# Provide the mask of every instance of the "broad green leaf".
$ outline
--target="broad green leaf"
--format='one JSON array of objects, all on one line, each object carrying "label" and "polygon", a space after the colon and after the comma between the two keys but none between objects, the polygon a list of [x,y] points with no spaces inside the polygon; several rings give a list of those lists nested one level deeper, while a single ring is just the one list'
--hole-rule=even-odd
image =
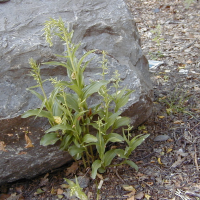
[{"label": "broad green leaf", "polygon": [[118,149],[113,149],[111,150],[110,150],[105,153],[104,160],[104,165],[105,167],[110,165],[110,164],[115,156],[117,155],[117,151],[116,150]]},{"label": "broad green leaf", "polygon": [[79,120],[80,122],[80,117],[81,117],[89,110],[83,110],[85,111],[75,113],[73,117],[73,124],[76,124]]},{"label": "broad green leaf", "polygon": [[30,89],[26,89],[28,90],[33,94],[37,96],[41,101],[44,101],[44,97],[42,95],[35,91]]},{"label": "broad green leaf", "polygon": [[119,112],[114,113],[110,116],[109,117],[107,121],[106,120],[105,129],[106,130],[111,126],[112,126],[117,118],[121,113],[121,111],[117,111]]},{"label": "broad green leaf", "polygon": [[47,133],[49,134],[45,134],[42,138],[40,142],[40,145],[46,146],[49,145],[53,145],[54,144],[60,139],[56,133]]},{"label": "broad green leaf", "polygon": [[82,91],[81,90],[77,85],[73,84],[74,85],[68,85],[68,88],[72,89],[77,95],[78,93],[79,98],[82,94]]},{"label": "broad green leaf", "polygon": [[64,178],[67,183],[69,184],[71,192],[70,196],[71,194],[71,196],[74,195],[78,198],[82,200],[88,200],[87,196],[86,195],[82,190],[82,189],[79,184],[77,178],[78,177],[75,177],[76,181],[76,183],[75,183],[72,181],[68,179]]},{"label": "broad green leaf", "polygon": [[83,66],[81,68],[81,72],[84,73],[85,69],[88,65],[93,59],[93,58],[89,60],[90,61],[85,62]]},{"label": "broad green leaf", "polygon": [[83,139],[83,143],[88,143],[97,142],[97,138],[94,136],[90,134],[85,134],[87,135],[84,135]]},{"label": "broad green leaf", "polygon": [[145,134],[147,135],[140,135],[133,138],[130,143],[131,147],[133,145],[138,145],[136,147],[140,145],[149,135],[150,134]]},{"label": "broad green leaf", "polygon": [[118,100],[120,100],[124,94],[126,90],[126,87],[125,87],[121,90],[116,92],[118,93],[114,95],[117,95],[114,97]]},{"label": "broad green leaf", "polygon": [[127,164],[136,170],[137,171],[138,171],[138,167],[134,162],[129,160],[126,160],[123,162]]},{"label": "broad green leaf", "polygon": [[119,157],[127,159],[128,158],[125,154],[125,151],[122,149],[116,149],[116,152]]},{"label": "broad green leaf", "polygon": [[78,104],[78,96],[70,94],[66,94],[66,101],[68,106],[78,112],[80,111]]},{"label": "broad green leaf", "polygon": [[125,152],[127,153],[125,153],[128,157],[130,155],[132,151],[136,149],[136,147],[138,147],[149,135],[150,134],[146,134],[146,135],[138,137],[136,138],[138,139],[133,138],[129,144],[129,145],[128,149],[126,146]]},{"label": "broad green leaf", "polygon": [[99,160],[95,160],[92,165],[92,171],[91,178],[94,179],[95,179],[97,174],[97,170],[101,167],[101,161]]},{"label": "broad green leaf", "polygon": [[69,187],[74,187],[76,184],[72,181],[66,178],[63,179],[71,186]]},{"label": "broad green leaf", "polygon": [[79,149],[77,146],[74,145],[69,147],[69,152],[72,157],[76,155],[77,154],[79,154],[83,153],[84,150],[85,149],[80,147]]},{"label": "broad green leaf", "polygon": [[94,128],[98,130],[98,126],[97,123],[90,123],[89,125],[93,126]]},{"label": "broad green leaf", "polygon": [[72,125],[66,124],[67,125],[61,124],[57,124],[59,125],[56,125],[45,131],[45,133],[54,132],[58,130],[61,130],[66,131],[64,130],[69,130],[73,131],[72,127],[70,126]]},{"label": "broad green leaf", "polygon": [[103,173],[107,170],[103,167],[100,167],[98,170],[99,173]]},{"label": "broad green leaf", "polygon": [[86,99],[91,95],[97,92],[98,92],[101,87],[101,86],[105,85],[109,83],[109,81],[103,80],[99,81],[93,82],[88,85],[84,88],[83,89],[83,98],[81,99]]},{"label": "broad green leaf", "polygon": [[[95,51],[96,50],[92,50],[90,51],[89,51],[82,56],[78,63],[77,67],[80,68],[82,64],[82,63],[86,57]],[[91,61],[91,60],[90,59],[90,61]],[[82,70],[82,72],[83,72],[83,71]]]},{"label": "broad green leaf", "polygon": [[81,145],[76,138],[73,140],[75,146],[78,148],[81,148]]},{"label": "broad green leaf", "polygon": [[51,108],[52,108],[56,98],[60,89],[59,87],[56,87],[51,93],[49,97],[48,102],[49,106],[51,106]]},{"label": "broad green leaf", "polygon": [[53,107],[52,111],[53,109],[53,115],[56,116],[62,116],[63,112],[63,111],[60,107],[58,101],[54,101]]},{"label": "broad green leaf", "polygon": [[73,47],[72,53],[72,57],[75,59],[76,58],[75,54],[79,47],[80,47],[81,43],[77,44]]},{"label": "broad green leaf", "polygon": [[120,134],[114,133],[109,133],[109,134],[105,136],[106,141],[106,145],[108,142],[123,142],[124,140],[124,139]]},{"label": "broad green leaf", "polygon": [[103,139],[102,134],[98,133],[97,136],[97,140],[96,147],[97,151],[99,154],[100,159],[103,160],[104,160],[105,146],[104,137]]},{"label": "broad green leaf", "polygon": [[64,136],[60,145],[60,150],[64,150],[63,151],[67,150],[72,141],[72,136],[73,138],[72,134],[65,134],[65,136]]},{"label": "broad green leaf", "polygon": [[68,107],[78,112],[80,111],[78,104],[79,103],[78,96],[75,94],[59,94],[61,95],[57,96],[57,98],[63,105],[67,104]]},{"label": "broad green leaf", "polygon": [[116,112],[128,102],[130,95],[133,91],[130,91],[126,93],[122,98],[117,101],[115,101],[116,105],[115,108],[115,112]]},{"label": "broad green leaf", "polygon": [[63,81],[58,81],[60,82],[56,83],[55,87],[67,87],[72,84],[70,83],[72,82]]},{"label": "broad green leaf", "polygon": [[113,126],[113,129],[116,129],[122,126],[127,126],[130,122],[130,118],[126,117],[121,117],[117,118],[118,119],[114,122]]},{"label": "broad green leaf", "polygon": [[47,111],[42,110],[41,112],[40,109],[35,109],[33,110],[29,110],[24,113],[24,114],[20,117],[25,118],[32,116],[35,116],[49,118],[47,119],[53,120],[53,116]]}]

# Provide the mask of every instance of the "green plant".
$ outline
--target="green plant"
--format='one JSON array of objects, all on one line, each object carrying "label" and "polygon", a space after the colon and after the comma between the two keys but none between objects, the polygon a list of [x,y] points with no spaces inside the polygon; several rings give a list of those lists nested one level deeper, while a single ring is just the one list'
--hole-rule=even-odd
[{"label": "green plant", "polygon": [[76,183],[75,183],[72,181],[68,179],[64,178],[65,180],[69,185],[70,192],[70,196],[74,195],[78,198],[82,200],[88,200],[87,196],[86,195],[82,190],[82,189],[79,184],[77,178],[78,177],[75,177],[76,181]]},{"label": "green plant", "polygon": [[188,100],[190,96],[190,94],[189,93],[185,93],[181,88],[177,87],[169,94],[169,95],[164,98],[160,99],[160,101],[165,103],[167,107],[167,109],[166,109],[168,114],[175,113],[173,114],[180,113],[188,113],[188,111],[185,111],[188,109],[186,105]]},{"label": "green plant", "polygon": [[159,58],[163,58],[164,56],[162,52],[158,51],[156,52],[149,52],[149,56],[151,60],[158,59]]},{"label": "green plant", "polygon": [[190,8],[188,7],[195,1],[193,0],[185,0],[185,2],[184,2],[186,6],[186,8]]},{"label": "green plant", "polygon": [[[132,161],[127,159],[134,149],[143,142],[149,135],[140,135],[131,139],[130,129],[130,118],[121,116],[120,108],[124,106],[128,101],[129,97],[133,91],[126,88],[121,88],[120,83],[121,81],[117,70],[111,80],[106,80],[105,77],[108,68],[107,64],[106,53],[102,51],[102,60],[101,64],[102,68],[102,80],[96,81],[92,81],[86,86],[84,79],[84,71],[90,61],[84,62],[84,59],[94,51],[86,52],[79,60],[76,56],[76,52],[80,45],[72,43],[73,32],[66,28],[62,18],[57,20],[51,19],[45,23],[44,29],[46,40],[52,47],[52,40],[53,36],[58,36],[66,46],[66,52],[62,55],[55,55],[63,60],[59,62],[55,61],[44,63],[42,64],[51,65],[62,66],[66,68],[67,72],[66,80],[59,80],[51,78],[46,80],[42,80],[40,72],[40,66],[32,59],[30,59],[31,73],[38,85],[29,88],[28,90],[38,97],[42,102],[40,108],[28,111],[22,115],[23,119],[32,116],[48,118],[51,128],[47,130],[45,135],[41,139],[40,144],[44,146],[55,144],[59,140],[61,141],[60,150],[67,151],[76,160],[82,159],[85,168],[92,166],[92,179],[96,177],[97,171],[103,173],[110,164],[116,155],[120,156],[124,160],[119,164],[127,164],[133,167],[137,170],[137,165]],[[121,149],[106,149],[109,143],[114,142],[126,142],[127,146],[125,150]],[[49,96],[45,93],[43,85],[44,81],[50,81],[54,88]],[[88,99],[94,94],[98,94],[100,98],[100,103],[93,105],[88,105]],[[123,134],[122,136],[114,131],[121,127]],[[34,88],[41,87],[41,93],[36,92]],[[112,94],[111,89],[115,89]],[[126,136],[125,131],[129,134]],[[129,128],[125,129],[126,125]]]},{"label": "green plant", "polygon": [[158,24],[155,29],[151,31],[153,33],[154,37],[152,40],[153,41],[155,41],[156,42],[159,47],[162,40],[163,42],[164,38],[161,37],[162,33],[162,28],[160,24]]}]

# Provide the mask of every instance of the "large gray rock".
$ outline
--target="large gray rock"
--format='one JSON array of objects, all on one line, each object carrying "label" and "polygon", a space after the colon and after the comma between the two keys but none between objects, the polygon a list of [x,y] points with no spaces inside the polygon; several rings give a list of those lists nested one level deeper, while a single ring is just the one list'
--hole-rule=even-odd
[{"label": "large gray rock", "polygon": [[[152,103],[152,87],[149,76],[148,67],[148,63],[142,52],[140,45],[140,40],[135,23],[123,0],[60,0],[36,1],[28,0],[24,1],[18,0],[13,0],[0,5],[0,55],[1,59],[0,66],[0,125],[1,129],[0,138],[0,184],[16,180],[22,178],[30,178],[38,174],[43,173],[53,168],[59,167],[71,159],[68,154],[59,151],[57,146],[42,147],[39,144],[40,139],[48,125],[46,119],[21,119],[20,116],[26,110],[35,108],[39,106],[39,101],[25,89],[35,84],[32,78],[28,75],[30,72],[30,67],[28,63],[29,58],[33,58],[40,62],[49,61],[54,59],[54,53],[61,53],[64,51],[63,46],[59,41],[55,41],[53,48],[49,48],[42,33],[44,22],[51,17],[56,18],[62,17],[63,20],[69,23],[74,30],[74,42],[82,42],[80,54],[90,49],[106,50],[109,55],[109,64],[111,67],[109,71],[109,77],[116,68],[122,76],[123,84],[136,91],[131,96],[127,105],[123,109],[123,115],[128,115],[132,120],[132,124],[136,126],[145,121],[151,113]],[[62,79],[66,77],[65,70],[60,67],[46,66],[41,69],[44,78],[51,76],[56,76]],[[95,75],[98,71],[97,66],[97,62],[94,62],[87,68],[86,73],[87,81],[91,78],[98,79]],[[28,135],[35,147],[26,149],[25,134]],[[50,92],[51,88],[46,84],[45,89]],[[97,100],[92,98],[91,103]],[[98,60],[98,54],[95,54]]]}]

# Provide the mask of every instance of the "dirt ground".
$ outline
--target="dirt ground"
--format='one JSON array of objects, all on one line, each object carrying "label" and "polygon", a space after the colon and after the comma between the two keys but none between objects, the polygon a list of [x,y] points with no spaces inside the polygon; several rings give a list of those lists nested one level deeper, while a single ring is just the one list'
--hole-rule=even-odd
[{"label": "dirt ground", "polygon": [[[154,106],[152,115],[146,122],[132,133],[136,135],[140,133],[149,133],[150,135],[148,139],[132,153],[131,158],[140,167],[138,172],[127,166],[112,167],[95,181],[88,179],[84,179],[87,183],[84,190],[89,199],[97,200],[97,186],[102,183],[98,198],[104,200],[111,199],[118,200],[125,199],[132,200],[136,199],[149,200],[180,200],[200,200],[200,124],[200,80],[200,2],[195,1],[188,7],[184,4],[184,0],[126,0],[127,4],[130,8],[137,25],[141,38],[143,51],[149,60],[163,61],[163,64],[155,68],[151,68],[150,71],[154,89]],[[66,194],[63,184],[63,177],[73,178],[74,174],[68,174],[70,165],[67,165],[51,173],[45,174],[32,180],[24,180],[2,186],[1,191],[0,200],[6,199],[10,200],[53,199],[69,199]],[[89,177],[89,170],[75,170],[77,176]],[[120,158],[114,160],[115,164],[119,162]]]}]

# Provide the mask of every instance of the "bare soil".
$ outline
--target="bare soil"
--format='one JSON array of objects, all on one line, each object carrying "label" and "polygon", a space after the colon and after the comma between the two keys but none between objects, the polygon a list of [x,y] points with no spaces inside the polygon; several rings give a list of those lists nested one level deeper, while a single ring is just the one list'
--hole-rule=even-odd
[{"label": "bare soil", "polygon": [[[200,3],[195,1],[188,7],[184,4],[184,0],[126,0],[127,4],[131,10],[141,36],[142,46],[144,52],[149,60],[159,60],[165,63],[155,68],[151,68],[150,72],[154,88],[154,106],[152,115],[145,123],[133,131],[133,135],[137,135],[141,133],[149,133],[150,135],[147,140],[132,153],[131,158],[140,167],[138,172],[128,166],[111,167],[95,181],[90,179],[84,190],[89,199],[97,199],[97,187],[102,179],[103,184],[99,193],[99,199],[105,200],[110,199],[118,200],[125,199],[132,200],[137,199],[158,200],[177,200],[181,199],[186,200],[196,200],[200,199],[200,120],[200,21]],[[57,170],[30,180],[23,180],[0,187],[0,200],[6,199],[10,200],[17,199],[23,199],[28,200],[35,199],[68,199],[65,194],[65,190],[62,185],[64,177],[73,179],[74,175],[89,177],[90,169],[85,169],[77,170],[76,167],[72,169],[72,173],[69,173],[70,165],[67,165]],[[115,158],[114,165],[119,162],[121,158]],[[41,189],[42,193],[40,195],[38,189]]]}]

